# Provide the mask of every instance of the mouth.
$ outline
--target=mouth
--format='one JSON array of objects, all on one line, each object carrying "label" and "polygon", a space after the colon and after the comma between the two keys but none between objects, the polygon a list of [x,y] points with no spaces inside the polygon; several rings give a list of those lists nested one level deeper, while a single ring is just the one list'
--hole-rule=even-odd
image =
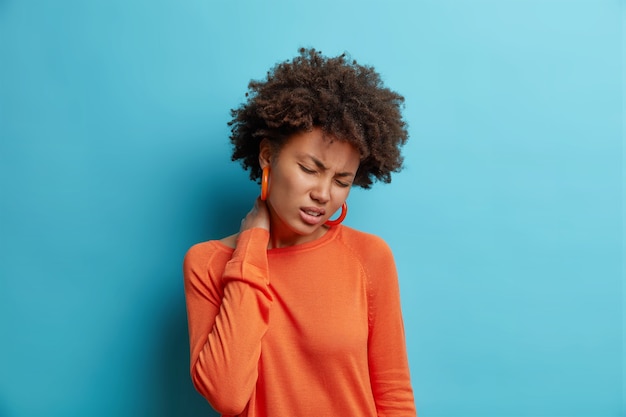
[{"label": "mouth", "polygon": [[320,211],[308,209],[303,209],[304,213],[305,213],[311,216],[319,217],[323,215],[324,214]]},{"label": "mouth", "polygon": [[313,225],[319,224],[322,218],[325,214],[325,210],[320,208],[314,207],[304,207],[300,209],[301,213],[301,217],[304,222],[308,224]]}]

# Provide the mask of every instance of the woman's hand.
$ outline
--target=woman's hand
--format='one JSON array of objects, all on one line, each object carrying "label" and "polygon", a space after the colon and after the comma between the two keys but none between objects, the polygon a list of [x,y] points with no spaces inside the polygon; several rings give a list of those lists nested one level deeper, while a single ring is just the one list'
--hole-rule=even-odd
[{"label": "woman's hand", "polygon": [[270,222],[269,211],[265,201],[262,201],[258,196],[253,207],[248,213],[241,223],[240,232],[253,228],[258,227],[265,229],[269,231],[270,227]]}]

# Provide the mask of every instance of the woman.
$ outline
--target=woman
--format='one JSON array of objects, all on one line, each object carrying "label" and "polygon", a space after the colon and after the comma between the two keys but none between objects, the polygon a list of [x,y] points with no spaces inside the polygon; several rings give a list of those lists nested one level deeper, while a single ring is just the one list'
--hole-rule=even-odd
[{"label": "woman", "polygon": [[[391,181],[390,172],[399,171],[403,162],[399,149],[407,140],[407,130],[400,111],[404,98],[384,87],[375,69],[347,61],[344,55],[329,59],[317,51],[301,49],[299,56],[274,67],[265,80],[250,82],[247,102],[231,112],[233,160],[240,160],[252,179],[262,181],[261,195],[241,224],[239,233],[220,240],[197,244],[185,255],[184,270],[191,350],[191,376],[196,389],[224,416],[416,416],[407,360],[395,264],[388,246],[379,238],[339,224],[347,212],[346,200],[352,186],[369,188],[374,180]],[[340,209],[342,214],[334,221],[329,218]]]}]

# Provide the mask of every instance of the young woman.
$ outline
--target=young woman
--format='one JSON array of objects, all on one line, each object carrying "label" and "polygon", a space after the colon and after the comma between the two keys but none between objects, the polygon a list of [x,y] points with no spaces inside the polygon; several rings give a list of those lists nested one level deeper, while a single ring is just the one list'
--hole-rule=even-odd
[{"label": "young woman", "polygon": [[[231,112],[233,160],[240,160],[252,179],[261,181],[262,191],[235,235],[194,245],[185,256],[184,270],[191,353],[191,376],[196,389],[224,416],[286,417],[319,416],[416,416],[408,366],[396,269],[390,249],[380,238],[339,224],[347,212],[346,200],[352,186],[369,188],[375,179],[390,182],[390,173],[401,169],[400,147],[407,141],[407,130],[400,111],[404,97],[384,87],[375,69],[347,61],[344,55],[327,59],[319,51],[302,49],[298,57],[275,66],[264,81],[251,81],[247,102]],[[331,220],[331,216],[341,209],[340,219]]]}]

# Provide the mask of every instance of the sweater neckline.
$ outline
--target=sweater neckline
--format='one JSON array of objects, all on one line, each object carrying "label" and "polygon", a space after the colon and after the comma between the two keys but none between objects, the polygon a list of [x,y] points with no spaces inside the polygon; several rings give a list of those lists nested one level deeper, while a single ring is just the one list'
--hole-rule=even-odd
[{"label": "sweater neckline", "polygon": [[[337,225],[330,228],[324,235],[317,239],[305,243],[279,248],[267,249],[267,255],[277,255],[287,253],[291,253],[309,250],[321,246],[334,239],[340,229],[344,227],[343,225]],[[218,240],[214,240],[213,243],[222,250],[232,253],[235,249],[225,244]]]},{"label": "sweater neckline", "polygon": [[308,242],[285,247],[268,249],[267,251],[268,255],[276,255],[304,251],[313,249],[323,245],[330,241],[334,239],[340,229],[344,225],[339,225],[331,227],[324,235],[317,239]]}]

